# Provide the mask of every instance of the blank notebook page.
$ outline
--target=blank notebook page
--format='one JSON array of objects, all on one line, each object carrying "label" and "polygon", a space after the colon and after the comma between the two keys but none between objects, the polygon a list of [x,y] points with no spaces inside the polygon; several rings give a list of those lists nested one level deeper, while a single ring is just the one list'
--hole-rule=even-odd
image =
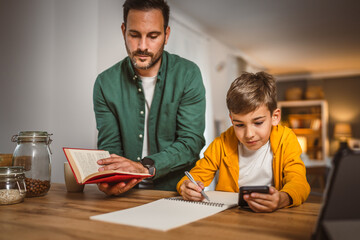
[{"label": "blank notebook page", "polygon": [[185,201],[180,197],[162,199],[136,207],[90,217],[89,219],[107,222],[147,228],[156,230],[165,231],[187,224],[212,215],[232,207],[237,206],[238,197],[238,193],[223,192],[215,191],[210,191],[206,192],[212,202],[197,202]]}]

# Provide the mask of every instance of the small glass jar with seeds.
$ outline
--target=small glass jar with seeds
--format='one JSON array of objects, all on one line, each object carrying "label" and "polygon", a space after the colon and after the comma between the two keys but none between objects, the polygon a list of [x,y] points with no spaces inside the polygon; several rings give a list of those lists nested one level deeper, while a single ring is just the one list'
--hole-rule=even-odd
[{"label": "small glass jar with seeds", "polygon": [[21,131],[18,135],[14,135],[12,139],[13,142],[17,142],[17,145],[14,151],[13,156],[13,166],[20,166],[24,167],[25,173],[25,181],[27,190],[26,197],[38,197],[46,195],[50,188],[51,172],[51,152],[49,146],[52,141],[50,137],[52,134],[42,131]]},{"label": "small glass jar with seeds", "polygon": [[24,168],[19,166],[10,166],[8,167],[0,167],[0,205],[16,204],[17,203],[23,202],[26,194],[26,188],[25,179]]}]

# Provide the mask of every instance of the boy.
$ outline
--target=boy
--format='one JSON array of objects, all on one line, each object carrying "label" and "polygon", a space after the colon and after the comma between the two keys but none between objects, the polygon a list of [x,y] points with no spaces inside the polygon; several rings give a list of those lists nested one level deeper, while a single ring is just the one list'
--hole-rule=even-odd
[{"label": "boy", "polygon": [[305,166],[300,158],[301,148],[293,131],[278,124],[281,118],[281,113],[277,106],[277,97],[275,79],[270,75],[264,72],[254,73],[244,73],[232,83],[227,94],[227,105],[233,126],[216,138],[204,153],[204,158],[197,161],[196,165],[190,172],[199,185],[197,186],[184,177],[177,183],[177,191],[187,200],[200,201],[204,199],[200,193],[202,189],[210,184],[217,170],[219,170],[219,178],[215,189],[219,191],[239,192],[239,186],[271,185],[269,194],[253,193],[243,196],[250,208],[256,212],[272,212],[280,208],[300,205],[307,199],[310,189],[306,176]]}]

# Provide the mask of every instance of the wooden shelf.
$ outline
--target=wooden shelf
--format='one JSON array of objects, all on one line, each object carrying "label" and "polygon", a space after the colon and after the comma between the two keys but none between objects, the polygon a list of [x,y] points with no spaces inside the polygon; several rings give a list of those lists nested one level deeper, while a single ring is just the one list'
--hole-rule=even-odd
[{"label": "wooden shelf", "polygon": [[306,137],[306,142],[307,154],[312,158],[317,160],[321,160],[325,159],[328,155],[328,139],[327,135],[328,113],[328,108],[326,100],[304,100],[302,101],[282,101],[278,102],[278,105],[281,110],[281,114],[282,124],[291,128],[297,136]]},{"label": "wooden shelf", "polygon": [[293,128],[292,130],[294,131],[296,135],[320,135],[321,133],[322,132],[318,130],[314,130],[310,128]]},{"label": "wooden shelf", "polygon": [[321,114],[315,113],[313,114],[289,114],[289,118],[305,119],[321,119]]}]

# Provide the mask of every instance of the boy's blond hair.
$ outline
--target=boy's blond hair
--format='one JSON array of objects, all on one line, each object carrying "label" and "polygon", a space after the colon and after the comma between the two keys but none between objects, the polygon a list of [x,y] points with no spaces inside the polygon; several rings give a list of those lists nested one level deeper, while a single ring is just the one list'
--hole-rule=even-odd
[{"label": "boy's blond hair", "polygon": [[236,114],[246,114],[250,112],[254,111],[259,107],[264,104],[267,106],[271,114],[277,107],[277,95],[276,84],[273,76],[269,74],[264,72],[252,73],[244,72],[241,76],[234,80],[230,87],[228,91],[226,100],[229,111]]}]

